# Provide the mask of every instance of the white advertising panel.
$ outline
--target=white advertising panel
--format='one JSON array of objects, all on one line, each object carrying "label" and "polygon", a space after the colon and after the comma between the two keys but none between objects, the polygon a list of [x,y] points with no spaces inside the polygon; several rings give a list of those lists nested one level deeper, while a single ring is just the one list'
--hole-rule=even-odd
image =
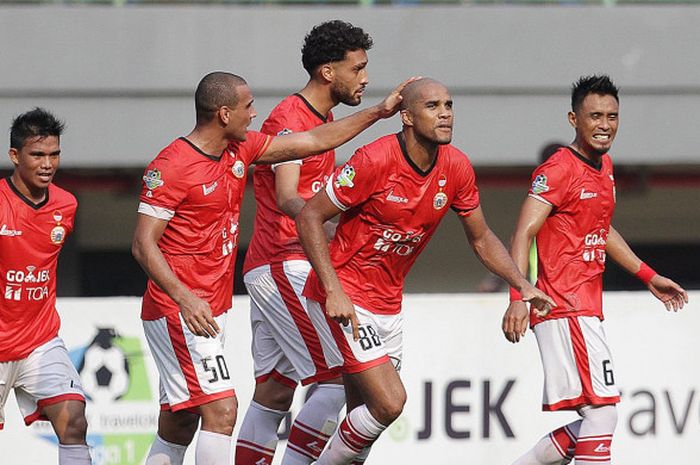
[{"label": "white advertising panel", "polygon": [[[500,323],[507,299],[506,295],[410,295],[405,298],[405,348],[401,374],[409,397],[403,414],[375,444],[367,464],[509,464],[547,432],[578,417],[574,412],[546,413],[541,411],[542,371],[534,336],[530,331],[522,343],[515,345],[508,343],[501,334]],[[608,293],[605,297],[605,327],[614,358],[614,378],[622,392],[617,430],[613,443],[613,462],[646,465],[694,463],[700,452],[700,370],[696,359],[695,334],[700,325],[700,292],[691,293],[691,304],[679,314],[671,314],[648,293]],[[85,299],[59,299],[62,322],[61,334],[79,371],[88,395],[89,440],[96,465],[142,465],[157,425],[157,373],[144,338],[139,318],[140,298]],[[26,429],[12,395],[5,406],[6,426],[0,434],[0,464],[57,464],[55,437],[48,423],[37,423]],[[228,317],[227,351],[229,370],[234,377],[240,406],[238,422],[242,420],[253,389],[247,297],[236,297],[234,310]],[[186,464],[193,464],[194,446],[188,452]],[[297,412],[304,392],[300,391],[293,409]]]}]

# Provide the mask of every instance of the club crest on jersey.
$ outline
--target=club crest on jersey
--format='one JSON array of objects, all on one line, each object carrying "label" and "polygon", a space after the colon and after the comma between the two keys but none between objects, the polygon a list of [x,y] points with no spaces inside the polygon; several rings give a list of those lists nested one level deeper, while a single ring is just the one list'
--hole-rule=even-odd
[{"label": "club crest on jersey", "polygon": [[293,131],[287,128],[285,128],[283,129],[277,133],[277,136],[282,136],[287,135],[293,133]]},{"label": "club crest on jersey", "polygon": [[334,183],[337,188],[344,187],[354,188],[354,180],[356,173],[353,167],[349,165],[345,165],[336,179]]},{"label": "club crest on jersey", "polygon": [[240,160],[236,160],[238,161],[235,161],[231,169],[233,174],[236,178],[242,178],[245,174],[245,164]]},{"label": "club crest on jersey", "polygon": [[543,174],[539,174],[532,183],[531,190],[533,194],[540,194],[546,192],[550,189],[547,183],[547,177]]},{"label": "club crest on jersey", "polygon": [[433,207],[437,210],[439,210],[446,206],[448,199],[447,195],[443,192],[438,192],[435,196],[433,200]]},{"label": "club crest on jersey", "polygon": [[66,231],[64,227],[60,225],[58,225],[52,229],[50,233],[50,239],[53,244],[62,244],[65,239],[66,235]]},{"label": "club crest on jersey", "polygon": [[143,180],[147,188],[151,191],[157,188],[163,186],[164,182],[161,178],[161,172],[157,169],[147,170],[147,173],[143,176]]}]

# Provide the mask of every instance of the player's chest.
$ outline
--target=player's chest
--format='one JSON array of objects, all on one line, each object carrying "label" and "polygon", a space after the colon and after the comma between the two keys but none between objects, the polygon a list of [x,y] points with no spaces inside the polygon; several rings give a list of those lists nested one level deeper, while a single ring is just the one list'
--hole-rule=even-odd
[{"label": "player's chest", "polygon": [[424,177],[419,177],[412,173],[399,172],[388,176],[384,185],[376,192],[372,196],[367,204],[367,212],[378,222],[384,224],[400,225],[418,230],[425,230],[430,229],[440,221],[445,214],[454,197],[456,183],[451,183],[448,175],[442,172],[436,172]]},{"label": "player's chest", "polygon": [[70,232],[67,214],[60,208],[43,208],[37,211],[23,205],[17,205],[11,211],[5,210],[0,220],[0,248],[3,257],[14,257],[24,260],[41,255],[47,258],[58,253]]},{"label": "player's chest", "polygon": [[568,200],[566,207],[570,212],[590,221],[598,220],[609,221],[613,214],[615,205],[615,184],[612,172],[604,167],[600,172],[592,170],[582,171],[572,184],[569,191]]}]

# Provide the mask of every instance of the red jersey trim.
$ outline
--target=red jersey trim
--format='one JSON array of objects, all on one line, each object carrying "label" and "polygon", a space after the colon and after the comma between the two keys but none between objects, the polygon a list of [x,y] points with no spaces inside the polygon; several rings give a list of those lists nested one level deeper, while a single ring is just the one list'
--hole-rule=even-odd
[{"label": "red jersey trim", "polygon": [[176,356],[181,369],[186,381],[188,391],[190,395],[190,399],[198,398],[204,395],[198,380],[195,368],[191,358],[182,326],[179,313],[165,316],[169,336],[171,340],[171,344]]},{"label": "red jersey trim", "polygon": [[346,362],[341,371],[348,374],[358,373],[380,365],[384,363],[391,363],[390,359],[388,355],[384,355],[377,359],[366,362],[360,362],[356,360],[352,362]]},{"label": "red jersey trim", "polygon": [[269,147],[274,137],[270,136],[271,135],[266,135],[266,140],[265,142],[259,151],[256,155],[254,159],[251,163],[253,163],[261,158]]},{"label": "red jersey trim", "polygon": [[584,405],[613,405],[620,402],[620,396],[605,397],[581,395],[576,398],[563,400],[554,404],[542,404],[542,411],[574,410]]},{"label": "red jersey trim", "polygon": [[261,384],[271,379],[275,380],[279,383],[292,389],[296,389],[298,383],[294,380],[290,378],[283,375],[277,371],[273,370],[273,371],[255,378],[257,384]]},{"label": "red jersey trim", "polygon": [[336,367],[330,368],[327,370],[317,372],[316,375],[301,380],[301,384],[304,386],[315,383],[328,381],[338,377],[342,375],[343,371],[341,365]]}]

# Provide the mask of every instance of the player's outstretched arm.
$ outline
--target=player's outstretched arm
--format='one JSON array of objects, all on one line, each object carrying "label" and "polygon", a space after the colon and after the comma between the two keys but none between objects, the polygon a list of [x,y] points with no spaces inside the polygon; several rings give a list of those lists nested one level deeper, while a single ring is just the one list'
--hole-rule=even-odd
[{"label": "player's outstretched arm", "polygon": [[403,82],[398,86],[381,102],[364,110],[359,111],[339,120],[324,124],[305,132],[294,133],[275,137],[256,163],[276,163],[288,160],[301,158],[311,155],[321,153],[339,146],[353,138],[379,120],[393,116],[399,109],[402,98],[400,94],[405,86],[417,79],[413,77]]},{"label": "player's outstretched arm", "polygon": [[635,275],[646,285],[653,295],[663,302],[667,310],[672,311],[677,311],[683,308],[688,301],[688,296],[686,291],[676,283],[670,279],[660,275],[654,271],[647,265],[634,253],[621,235],[611,225],[608,235],[606,245],[606,255],[614,261],[629,273]]},{"label": "player's outstretched arm", "polygon": [[165,259],[157,244],[167,226],[167,221],[147,215],[139,213],[132,243],[132,253],[134,257],[146,273],[179,307],[184,320],[191,332],[200,336],[209,337],[214,337],[221,330],[213,317],[208,303],[194,295],[176,276]]},{"label": "player's outstretched arm", "polygon": [[324,288],[326,295],[325,309],[328,316],[344,325],[351,323],[355,340],[359,340],[359,332],[358,323],[353,304],[345,293],[334,269],[331,261],[328,243],[323,225],[327,221],[342,211],[332,203],[326,192],[322,190],[308,201],[296,219],[296,223],[300,241],[308,258]]}]

